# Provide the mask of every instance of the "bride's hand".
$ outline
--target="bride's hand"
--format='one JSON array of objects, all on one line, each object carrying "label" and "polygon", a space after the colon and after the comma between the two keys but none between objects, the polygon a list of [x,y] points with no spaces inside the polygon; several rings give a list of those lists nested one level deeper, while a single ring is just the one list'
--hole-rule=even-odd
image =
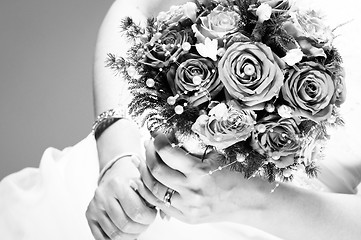
[{"label": "bride's hand", "polygon": [[[147,151],[147,157],[146,166],[143,162],[140,166],[140,170],[144,184],[147,188],[142,188],[140,183],[139,191],[143,198],[160,209],[168,215],[189,223],[196,223],[220,221],[240,221],[240,216],[244,216],[244,221],[250,221],[250,215],[263,208],[265,203],[265,196],[269,195],[272,185],[257,178],[249,179],[245,179],[241,173],[225,169],[209,174],[209,172],[218,168],[220,164],[211,156],[207,156],[203,162],[198,158],[188,154],[183,150],[177,147],[172,147],[165,135],[158,135],[154,141],[154,145],[151,141],[146,147]],[[170,205],[164,203],[164,197],[168,191],[176,191],[171,194]]]},{"label": "bride's hand", "polygon": [[99,184],[94,197],[90,203],[87,210],[86,215],[90,227],[94,237],[98,240],[115,239],[127,239],[132,240],[137,238],[139,234],[145,231],[155,218],[156,214],[156,210],[149,207],[135,191],[136,186],[133,182],[139,178],[139,172],[136,166],[140,162],[134,157],[124,157],[113,165],[106,173]]}]

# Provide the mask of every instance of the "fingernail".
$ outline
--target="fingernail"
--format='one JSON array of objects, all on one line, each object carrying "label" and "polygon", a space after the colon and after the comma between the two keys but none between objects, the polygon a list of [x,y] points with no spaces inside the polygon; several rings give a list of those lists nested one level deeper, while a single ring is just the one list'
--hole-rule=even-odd
[{"label": "fingernail", "polygon": [[170,220],[170,216],[166,214],[166,213],[161,210],[160,211],[159,213],[162,220],[170,221],[168,220]]},{"label": "fingernail", "polygon": [[131,179],[130,181],[129,179],[129,186],[135,191],[139,190],[138,189],[138,186],[136,182],[135,181]]},{"label": "fingernail", "polygon": [[166,216],[164,212],[161,210],[160,209],[159,215],[160,213],[160,217],[163,221],[165,217]]}]

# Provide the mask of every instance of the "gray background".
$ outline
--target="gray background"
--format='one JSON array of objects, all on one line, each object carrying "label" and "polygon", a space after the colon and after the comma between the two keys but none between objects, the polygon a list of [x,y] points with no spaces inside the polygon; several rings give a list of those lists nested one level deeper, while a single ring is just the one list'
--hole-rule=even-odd
[{"label": "gray background", "polygon": [[75,144],[89,133],[93,119],[92,96],[92,64],[94,48],[98,29],[105,14],[112,2],[112,0],[1,0],[0,5],[0,167],[0,179],[12,172],[19,170],[25,167],[37,167],[43,151],[50,146],[61,148]]}]

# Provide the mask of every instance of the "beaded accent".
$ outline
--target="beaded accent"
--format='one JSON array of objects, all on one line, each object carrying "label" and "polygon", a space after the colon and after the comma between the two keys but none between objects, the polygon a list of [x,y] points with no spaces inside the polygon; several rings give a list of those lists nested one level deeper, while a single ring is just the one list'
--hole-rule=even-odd
[{"label": "beaded accent", "polygon": [[95,137],[97,140],[100,136],[107,128],[120,119],[126,118],[127,114],[125,108],[116,108],[114,109],[110,109],[106,111],[105,111],[99,115],[93,124],[92,129],[92,133]]}]

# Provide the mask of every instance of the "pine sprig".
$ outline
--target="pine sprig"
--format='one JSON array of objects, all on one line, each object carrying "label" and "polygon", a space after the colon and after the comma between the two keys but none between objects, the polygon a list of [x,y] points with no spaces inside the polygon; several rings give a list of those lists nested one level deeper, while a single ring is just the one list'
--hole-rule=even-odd
[{"label": "pine sprig", "polygon": [[238,143],[233,145],[224,150],[225,156],[225,160],[224,164],[228,164],[237,161],[237,157],[241,157],[245,158],[244,161],[238,162],[237,162],[231,166],[231,169],[237,171],[243,172],[245,176],[245,178],[249,178],[261,168],[266,160],[264,156],[256,152],[252,149],[250,148],[248,143],[246,142],[240,142]]},{"label": "pine sprig", "polygon": [[235,4],[238,8],[238,12],[241,19],[241,23],[243,27],[243,30],[249,33],[252,33],[253,30],[255,25],[256,25],[257,19],[249,10],[250,6],[256,4],[257,0],[237,0],[233,1],[232,5]]},{"label": "pine sprig", "polygon": [[343,72],[343,68],[342,66],[343,60],[337,48],[333,47],[333,48],[324,50],[327,57],[326,58],[324,64],[327,69],[333,74],[337,77],[338,77],[337,75],[341,72]]},{"label": "pine sprig", "polygon": [[308,177],[312,178],[316,178],[318,175],[320,171],[319,167],[314,164],[316,163],[313,163],[305,167],[306,175],[307,173]]},{"label": "pine sprig", "polygon": [[150,39],[157,30],[156,29],[155,22],[156,24],[156,19],[154,18],[148,18],[147,20],[146,31],[148,34],[148,39]]},{"label": "pine sprig", "polygon": [[126,67],[128,65],[126,60],[124,58],[120,57],[116,57],[116,55],[111,53],[108,53],[107,56],[105,63],[105,67],[109,68],[114,71],[116,75],[117,75],[123,72],[123,71]]},{"label": "pine sprig", "polygon": [[279,169],[278,171],[274,163],[269,163],[264,166],[265,174],[265,178],[270,182],[274,182],[276,180],[276,176],[279,175]]},{"label": "pine sprig", "polygon": [[129,39],[134,41],[137,37],[145,33],[144,32],[144,31],[142,27],[141,27],[137,24],[134,21],[131,17],[125,17],[121,22],[120,27],[125,34],[125,36]]}]

